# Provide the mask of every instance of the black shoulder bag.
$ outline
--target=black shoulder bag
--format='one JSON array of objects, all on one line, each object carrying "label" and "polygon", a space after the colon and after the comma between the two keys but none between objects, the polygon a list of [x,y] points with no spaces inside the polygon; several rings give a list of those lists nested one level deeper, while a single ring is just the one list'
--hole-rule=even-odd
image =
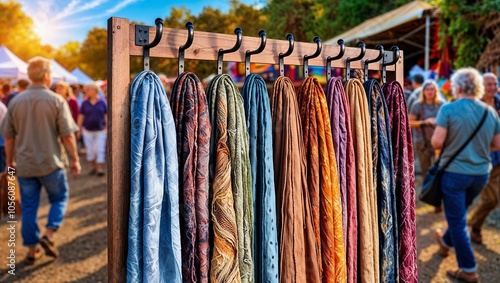
[{"label": "black shoulder bag", "polygon": [[482,126],[487,117],[488,109],[486,108],[483,115],[481,120],[478,125],[474,131],[468,139],[457,151],[448,161],[443,167],[439,167],[439,162],[444,151],[444,146],[441,152],[440,157],[428,171],[426,175],[422,186],[422,190],[419,196],[420,200],[426,203],[436,207],[441,206],[442,196],[441,183],[441,179],[444,171],[450,164],[475,136]]}]

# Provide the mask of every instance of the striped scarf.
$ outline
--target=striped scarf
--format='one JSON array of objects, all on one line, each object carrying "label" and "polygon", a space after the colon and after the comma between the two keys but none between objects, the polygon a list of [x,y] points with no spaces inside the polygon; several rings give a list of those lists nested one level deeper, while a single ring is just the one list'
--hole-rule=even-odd
[{"label": "striped scarf", "polygon": [[391,138],[388,109],[380,87],[377,81],[372,79],[367,81],[363,84],[367,95],[369,109],[371,117],[372,150],[373,166],[373,174],[375,181],[377,193],[379,226],[380,270],[380,278],[381,282],[397,282],[397,225],[396,204],[393,172]]},{"label": "striped scarf", "polygon": [[322,88],[317,79],[313,77],[307,77],[302,84],[298,92],[298,97],[307,165],[307,180],[312,210],[313,220],[318,248],[318,262],[323,280],[327,282],[346,282],[347,277],[346,273],[345,252],[342,222],[342,210],[336,160],[332,137],[331,128],[326,98]]},{"label": "striped scarf", "polygon": [[389,112],[392,134],[391,132],[392,141],[395,187],[397,204],[399,245],[399,276],[400,282],[418,282],[417,254],[416,239],[416,221],[414,157],[411,133],[403,91],[400,84],[395,81],[383,85],[383,91]]},{"label": "striped scarf", "polygon": [[173,88],[170,102],[177,130],[177,150],[180,170],[179,175],[181,216],[183,278],[183,282],[208,282],[209,260],[209,184],[208,175],[210,134],[211,128],[207,102],[204,89],[198,77],[194,73],[186,72],[176,79]]},{"label": "striped scarf", "polygon": [[254,278],[253,255],[253,208],[251,182],[251,173],[249,157],[249,144],[242,98],[232,79],[226,73],[215,77],[210,83],[207,90],[209,97],[209,106],[212,129],[211,150],[211,174],[213,174],[213,201],[212,214],[214,225],[214,251],[212,261],[211,278],[213,282],[253,282]]},{"label": "striped scarf", "polygon": [[368,108],[366,95],[361,82],[357,79],[350,79],[346,84],[345,89],[350,108],[350,118],[352,122],[352,134],[356,161],[357,183],[358,211],[358,228],[359,242],[358,251],[359,259],[358,272],[359,276],[358,281],[376,283],[380,282],[379,269],[379,242],[378,231],[377,198],[373,175],[372,141],[370,128],[370,116]]},{"label": "striped scarf", "polygon": [[264,282],[275,283],[279,282],[278,273],[279,264],[276,219],[276,199],[274,181],[273,150],[272,143],[272,124],[270,104],[265,81],[259,75],[251,74],[246,79],[242,89],[246,118],[246,123],[249,135],[250,147],[250,160],[252,172],[252,190],[254,202],[254,258],[256,282]]},{"label": "striped scarf", "polygon": [[159,78],[152,71],[145,71],[138,74],[134,79],[130,87],[131,101],[130,109],[131,113],[131,181],[127,265],[127,282],[149,282],[153,283],[182,282],[181,257],[181,245],[179,223],[179,215],[178,166],[175,125],[165,91]]},{"label": "striped scarf", "polygon": [[271,104],[273,127],[273,144],[277,205],[280,212],[278,216],[278,232],[280,259],[280,282],[284,283],[295,282],[300,283],[307,282],[316,283],[321,281],[317,259],[316,240],[313,227],[311,211],[305,173],[305,160],[298,106],[293,84],[289,78],[279,77],[274,84],[274,90],[270,100]]},{"label": "striped scarf", "polygon": [[335,150],[337,158],[337,165],[342,202],[342,211],[344,235],[345,247],[346,247],[347,273],[348,282],[357,282],[357,258],[358,233],[356,177],[356,172],[352,133],[349,107],[341,78],[332,77],[327,83],[326,92],[327,101],[329,109],[333,140]]}]

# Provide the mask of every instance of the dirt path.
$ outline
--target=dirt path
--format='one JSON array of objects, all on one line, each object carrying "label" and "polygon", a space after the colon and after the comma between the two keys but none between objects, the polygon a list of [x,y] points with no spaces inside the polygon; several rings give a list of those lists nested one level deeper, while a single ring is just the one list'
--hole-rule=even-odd
[{"label": "dirt path", "polygon": [[[88,167],[84,162],[83,174],[80,178],[70,181],[71,194],[65,221],[56,237],[61,255],[57,260],[53,261],[48,257],[44,257],[34,266],[26,266],[22,262],[28,250],[22,246],[21,229],[20,222],[16,226],[16,257],[17,263],[15,276],[8,274],[6,268],[8,252],[7,241],[9,236],[6,219],[0,221],[0,282],[28,282],[32,283],[59,282],[107,282],[107,192],[106,177],[96,177],[87,175]],[[432,230],[438,227],[446,228],[446,223],[443,213],[435,214],[432,207],[419,203],[417,207],[417,232],[418,248],[419,282],[454,282],[445,275],[447,269],[456,268],[457,264],[454,253],[444,259],[437,254],[438,247],[432,236]],[[500,282],[500,228],[486,224],[484,231],[484,245],[473,245],[478,266],[481,282]],[[44,192],[39,213],[42,232],[45,225],[49,206]]]},{"label": "dirt path", "polygon": [[[107,282],[107,187],[106,176],[100,177],[88,175],[89,169],[85,161],[82,161],[82,175],[74,180],[70,177],[70,199],[64,221],[55,238],[60,252],[60,257],[55,260],[46,256],[42,257],[34,266],[27,266],[23,262],[28,250],[22,246],[21,225],[19,221],[16,226],[16,268],[14,277],[9,274],[6,268],[8,252],[7,241],[9,236],[6,219],[0,220],[0,282],[28,282],[32,283],[59,282]],[[41,199],[39,214],[39,224],[42,234],[46,223],[49,206],[46,193],[43,191]]]}]

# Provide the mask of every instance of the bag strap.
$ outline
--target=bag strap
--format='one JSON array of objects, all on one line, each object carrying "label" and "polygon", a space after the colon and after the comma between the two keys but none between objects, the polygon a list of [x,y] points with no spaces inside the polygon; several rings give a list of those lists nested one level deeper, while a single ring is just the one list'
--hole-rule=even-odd
[{"label": "bag strap", "polygon": [[[486,107],[483,115],[478,125],[474,131],[468,139],[458,150],[448,161],[448,162],[440,169],[445,170],[449,165],[458,155],[468,144],[474,137],[478,132],[484,123],[484,122],[486,119],[488,111],[488,108]],[[439,159],[441,159],[442,153],[444,150],[444,146],[442,151]],[[439,161],[440,160],[436,161],[439,162]]]}]

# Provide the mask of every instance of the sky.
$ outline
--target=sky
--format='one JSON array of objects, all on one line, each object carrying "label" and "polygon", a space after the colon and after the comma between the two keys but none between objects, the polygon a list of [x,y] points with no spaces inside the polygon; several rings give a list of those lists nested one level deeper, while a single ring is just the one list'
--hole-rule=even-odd
[{"label": "sky", "polygon": [[[230,0],[172,0],[170,1],[162,0],[55,0],[18,0],[22,5],[24,13],[33,19],[35,31],[40,37],[43,44],[49,44],[55,47],[63,45],[69,41],[84,41],[89,30],[96,26],[103,28],[107,28],[107,19],[111,17],[118,17],[127,18],[131,21],[141,22],[147,25],[154,26],[154,20],[157,18],[164,18],[168,16],[172,7],[179,7],[183,6],[190,10],[192,14],[197,15],[206,6],[217,8],[225,12],[229,10],[230,4]],[[261,0],[240,0],[240,2],[250,5],[258,4],[264,2]]]}]

